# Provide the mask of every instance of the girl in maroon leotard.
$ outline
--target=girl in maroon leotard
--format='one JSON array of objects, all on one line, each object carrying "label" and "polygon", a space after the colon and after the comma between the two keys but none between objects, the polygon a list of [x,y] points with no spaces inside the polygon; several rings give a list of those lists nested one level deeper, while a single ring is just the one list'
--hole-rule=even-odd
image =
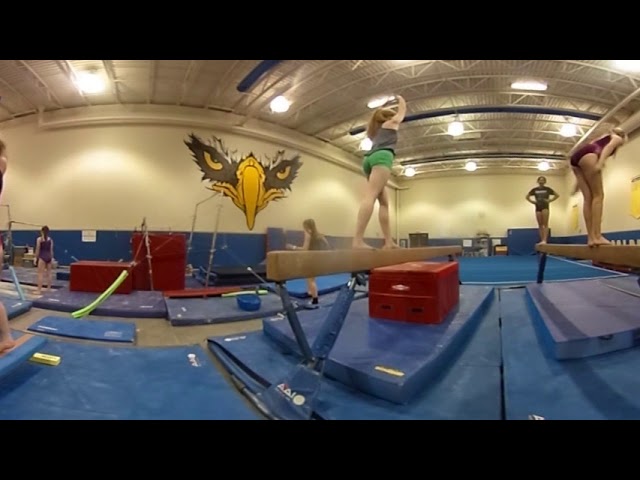
[{"label": "girl in maroon leotard", "polygon": [[[15,346],[16,344],[12,337],[7,313],[3,303],[0,301],[0,355]],[[4,178],[7,168],[6,146],[0,139],[0,192],[1,194],[4,184]],[[4,251],[1,236],[0,239],[0,258],[1,260],[0,265],[4,263]]]},{"label": "girl in maroon leotard", "polygon": [[577,184],[574,193],[579,189],[582,193],[584,199],[583,206],[583,213],[587,230],[588,246],[606,245],[611,243],[602,234],[601,229],[604,192],[603,193],[602,171],[608,158],[615,154],[618,148],[626,142],[627,136],[620,128],[614,128],[606,135],[578,149],[570,158],[570,165],[577,180]]}]

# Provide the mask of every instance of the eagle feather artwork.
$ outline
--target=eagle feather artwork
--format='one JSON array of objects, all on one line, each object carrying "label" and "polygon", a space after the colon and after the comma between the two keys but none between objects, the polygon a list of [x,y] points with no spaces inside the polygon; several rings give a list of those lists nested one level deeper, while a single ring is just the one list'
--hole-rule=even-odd
[{"label": "eagle feather artwork", "polygon": [[257,159],[252,152],[239,159],[234,159],[224,145],[221,139],[213,137],[210,145],[205,143],[194,134],[189,134],[189,141],[184,142],[192,153],[193,159],[203,173],[202,180],[210,182],[209,189],[220,193],[230,198],[235,205],[244,213],[248,229],[253,230],[258,213],[264,209],[269,203],[286,197],[286,190],[291,191],[291,186],[296,177],[302,164],[298,154],[287,160],[284,150],[278,151],[276,156],[267,164]]}]

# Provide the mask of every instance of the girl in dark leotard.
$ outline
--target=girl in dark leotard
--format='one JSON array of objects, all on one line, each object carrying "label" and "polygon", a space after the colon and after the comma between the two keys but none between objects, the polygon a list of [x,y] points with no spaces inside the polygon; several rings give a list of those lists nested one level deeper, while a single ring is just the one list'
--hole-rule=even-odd
[{"label": "girl in dark leotard", "polygon": [[[14,347],[16,344],[12,337],[7,313],[3,303],[0,301],[0,355]],[[6,155],[6,146],[0,139],[0,193],[1,195],[4,184],[4,176],[6,172],[8,163]],[[2,264],[4,264],[4,251],[1,236],[0,239],[0,259],[2,259]]]},{"label": "girl in dark leotard", "polygon": [[570,158],[570,164],[577,181],[573,194],[579,189],[583,196],[583,213],[587,230],[588,246],[606,245],[611,243],[602,235],[601,229],[604,194],[603,190],[602,171],[608,158],[615,154],[618,148],[626,142],[627,136],[620,128],[614,128],[606,135],[578,149]]},{"label": "girl in dark leotard", "polygon": [[549,231],[548,227],[550,210],[550,203],[558,199],[559,195],[551,188],[546,185],[546,179],[543,175],[537,178],[538,187],[531,189],[527,194],[526,199],[535,206],[536,219],[539,227],[540,243],[547,243],[548,239]]},{"label": "girl in dark leotard", "polygon": [[49,229],[47,225],[41,228],[41,236],[36,240],[35,257],[37,260],[38,275],[37,284],[37,293],[41,294],[44,273],[46,272],[47,278],[47,291],[51,289],[53,253],[53,241],[49,234]]},{"label": "girl in dark leotard", "polygon": [[[294,246],[296,245],[287,244],[287,249],[298,250],[327,250],[331,248],[325,236],[318,232],[315,221],[312,219],[307,219],[303,221],[304,237],[304,242],[302,247]],[[318,304],[318,289],[315,277],[306,279],[307,285],[307,290],[312,299],[311,305],[315,308]]]}]

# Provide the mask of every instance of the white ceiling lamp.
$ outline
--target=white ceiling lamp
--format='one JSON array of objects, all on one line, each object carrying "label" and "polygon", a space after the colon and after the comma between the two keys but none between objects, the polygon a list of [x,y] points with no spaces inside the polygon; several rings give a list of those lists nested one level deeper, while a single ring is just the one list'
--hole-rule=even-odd
[{"label": "white ceiling lamp", "polygon": [[520,90],[539,91],[546,91],[548,88],[548,84],[542,81],[528,80],[521,80],[519,81],[514,81],[511,85],[512,89]]},{"label": "white ceiling lamp", "polygon": [[538,170],[544,172],[549,170],[550,168],[550,164],[546,161],[542,161],[537,165]]},{"label": "white ceiling lamp", "polygon": [[76,85],[83,93],[88,94],[95,94],[100,93],[104,91],[106,87],[106,83],[104,79],[101,75],[96,72],[91,71],[87,71],[76,74]]},{"label": "white ceiling lamp", "polygon": [[403,172],[404,176],[408,177],[412,177],[416,175],[416,172],[415,168],[411,167],[406,167]]},{"label": "white ceiling lamp", "polygon": [[368,151],[371,150],[373,144],[372,140],[367,137],[365,137],[360,143],[360,150],[364,151]]},{"label": "white ceiling lamp", "polygon": [[468,161],[465,165],[465,170],[472,172],[477,170],[477,163],[473,161]]},{"label": "white ceiling lamp", "polygon": [[575,124],[570,123],[566,123],[561,127],[560,131],[560,135],[567,138],[575,136],[577,133],[577,128]]},{"label": "white ceiling lamp", "polygon": [[451,123],[450,123],[448,127],[448,134],[454,137],[456,137],[462,135],[465,131],[463,123],[459,121],[455,121]]},{"label": "white ceiling lamp", "polygon": [[270,104],[270,108],[273,113],[284,113],[288,111],[291,104],[291,102],[283,96],[277,96],[272,100]]},{"label": "white ceiling lamp", "polygon": [[625,70],[629,71],[636,72],[640,71],[640,60],[614,60],[614,65],[619,68]]},{"label": "white ceiling lamp", "polygon": [[378,97],[371,100],[367,103],[368,108],[373,109],[379,108],[391,101],[396,97],[393,96],[381,96],[383,97]]}]

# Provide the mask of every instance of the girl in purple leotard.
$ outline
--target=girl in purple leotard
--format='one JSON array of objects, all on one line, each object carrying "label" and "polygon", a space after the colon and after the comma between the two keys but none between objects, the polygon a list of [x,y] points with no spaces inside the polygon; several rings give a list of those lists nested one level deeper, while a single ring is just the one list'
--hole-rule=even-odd
[{"label": "girl in purple leotard", "polygon": [[49,229],[47,225],[41,228],[41,235],[37,240],[35,250],[35,258],[37,259],[38,277],[37,293],[41,294],[44,273],[46,272],[47,276],[47,291],[49,291],[51,287],[52,272],[53,252],[53,241],[49,234]]},{"label": "girl in purple leotard", "polygon": [[606,135],[578,149],[570,158],[570,164],[577,181],[573,194],[581,190],[584,199],[583,206],[583,213],[587,230],[588,246],[606,245],[611,243],[602,234],[601,229],[604,193],[603,191],[602,170],[607,159],[616,153],[617,149],[627,141],[627,135],[620,128],[614,128]]}]

